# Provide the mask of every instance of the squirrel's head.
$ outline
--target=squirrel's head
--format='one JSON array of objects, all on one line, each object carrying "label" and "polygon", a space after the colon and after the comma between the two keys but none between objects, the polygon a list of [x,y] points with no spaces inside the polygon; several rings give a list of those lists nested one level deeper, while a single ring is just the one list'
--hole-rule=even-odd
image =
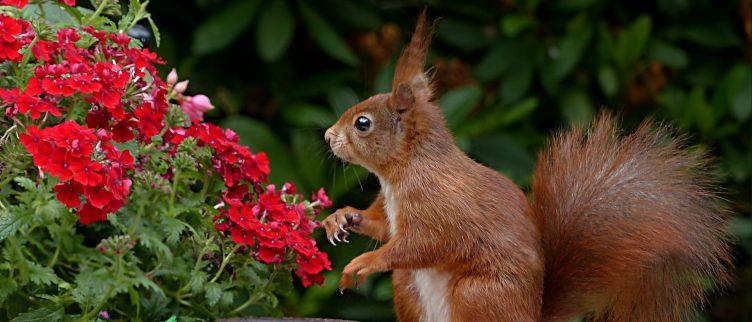
[{"label": "squirrel's head", "polygon": [[[420,15],[415,32],[409,44],[403,51],[397,62],[391,92],[375,95],[345,111],[337,123],[328,129],[325,134],[325,139],[335,155],[348,162],[358,164],[378,174],[387,166],[393,166],[409,157],[408,153],[414,150],[416,145],[426,138],[447,135],[445,124],[441,111],[431,103],[432,89],[429,77],[425,74],[423,67],[428,49],[433,28],[427,24],[424,10]],[[452,143],[451,135],[448,141]]]}]

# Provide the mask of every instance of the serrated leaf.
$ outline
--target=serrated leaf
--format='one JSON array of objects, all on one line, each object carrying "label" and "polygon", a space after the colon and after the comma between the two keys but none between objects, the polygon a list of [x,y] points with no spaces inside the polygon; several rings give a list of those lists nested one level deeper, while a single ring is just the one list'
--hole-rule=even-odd
[{"label": "serrated leaf", "polygon": [[72,294],[74,301],[86,307],[90,307],[98,304],[104,301],[107,290],[110,287],[114,287],[113,283],[113,279],[110,273],[104,269],[100,269],[95,271],[85,271],[78,274],[75,280],[76,284],[76,288],[73,289]]},{"label": "serrated leaf", "polygon": [[192,51],[197,54],[201,55],[211,53],[227,47],[241,35],[251,23],[257,8],[261,2],[260,0],[236,0],[212,15],[198,26],[193,36]]},{"label": "serrated leaf", "polygon": [[8,296],[17,290],[18,286],[17,282],[14,280],[7,277],[3,275],[0,275],[0,303],[3,303]]},{"label": "serrated leaf", "polygon": [[294,34],[295,25],[294,20],[289,8],[284,0],[273,0],[265,9],[262,13],[258,24],[256,42],[256,47],[260,57],[267,62],[277,60],[286,50],[290,44]]},{"label": "serrated leaf", "polygon": [[54,322],[63,320],[64,315],[65,313],[63,307],[53,305],[51,306],[46,306],[20,314],[15,318],[10,321],[15,322]]},{"label": "serrated leaf", "polygon": [[358,59],[346,43],[329,23],[315,11],[305,1],[298,1],[300,11],[303,21],[306,25],[315,43],[327,54],[331,57],[349,65],[353,66],[358,64]]},{"label": "serrated leaf", "polygon": [[37,190],[37,186],[35,182],[28,178],[24,177],[15,177],[13,180],[26,190],[29,191],[35,191]]},{"label": "serrated leaf", "polygon": [[175,245],[178,241],[183,231],[187,229],[189,225],[181,220],[177,218],[172,217],[164,215],[160,217],[161,219],[161,225],[160,229],[165,233],[167,243]]},{"label": "serrated leaf", "polygon": [[221,299],[222,293],[222,288],[219,284],[215,283],[208,283],[205,287],[205,296],[207,300],[207,303],[212,307],[216,305],[219,301]]},{"label": "serrated leaf", "polygon": [[143,246],[157,254],[158,256],[162,257],[165,262],[169,263],[173,261],[173,255],[169,247],[162,242],[158,234],[152,231],[148,230],[141,234],[138,239],[139,244],[143,245]]},{"label": "serrated leaf", "polygon": [[164,298],[166,296],[162,288],[153,281],[149,279],[142,273],[135,277],[132,282],[134,286],[139,286],[143,287],[152,291],[156,294]]},{"label": "serrated leaf", "polygon": [[52,269],[48,267],[44,267],[34,262],[28,262],[29,278],[32,283],[39,285],[50,285],[54,283],[58,283],[60,280],[56,275]]},{"label": "serrated leaf", "polygon": [[1,241],[8,237],[13,236],[20,227],[25,224],[29,224],[31,218],[27,212],[16,211],[0,210],[0,241]]},{"label": "serrated leaf", "polygon": [[196,292],[198,292],[202,290],[207,285],[205,285],[208,279],[208,275],[206,272],[202,271],[198,270],[200,271],[192,271],[191,274],[189,284],[191,291]]},{"label": "serrated leaf", "polygon": [[151,16],[150,15],[145,19],[147,19],[149,23],[152,30],[157,47],[159,47],[161,43],[161,35],[159,31],[159,29]]}]

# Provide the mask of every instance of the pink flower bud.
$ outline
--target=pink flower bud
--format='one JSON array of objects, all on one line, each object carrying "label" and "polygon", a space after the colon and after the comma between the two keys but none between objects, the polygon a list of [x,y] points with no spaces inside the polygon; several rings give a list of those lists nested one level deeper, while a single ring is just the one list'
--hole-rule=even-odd
[{"label": "pink flower bud", "polygon": [[[210,101],[208,97],[204,95],[198,95],[194,96],[185,96],[183,100],[180,105],[183,110],[189,117],[191,121],[198,121],[203,120],[203,116],[204,112],[208,111],[214,108]],[[178,82],[178,87],[180,84]]]},{"label": "pink flower bud", "polygon": [[182,94],[187,88],[189,81],[187,80],[185,80],[178,83],[174,86],[174,91],[179,94]]},{"label": "pink flower bud", "polygon": [[177,70],[173,68],[169,73],[166,80],[169,85],[173,85],[177,83],[178,81],[178,75],[176,71]]}]

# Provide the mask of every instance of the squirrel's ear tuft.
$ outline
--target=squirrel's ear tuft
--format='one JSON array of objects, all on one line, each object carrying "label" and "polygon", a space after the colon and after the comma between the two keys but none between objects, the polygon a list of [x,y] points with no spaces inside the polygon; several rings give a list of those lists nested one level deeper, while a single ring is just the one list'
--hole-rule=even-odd
[{"label": "squirrel's ear tuft", "polygon": [[389,106],[400,114],[414,107],[415,105],[415,96],[411,87],[404,83],[400,83],[393,91],[390,98],[389,102]]},{"label": "squirrel's ear tuft", "polygon": [[424,8],[420,13],[415,31],[410,42],[401,54],[397,62],[393,80],[393,85],[392,92],[396,93],[400,84],[408,84],[424,99],[430,100],[430,93],[432,92],[430,86],[430,81],[423,71],[423,68],[433,32],[434,26],[434,22],[428,23],[426,16],[426,11]]}]

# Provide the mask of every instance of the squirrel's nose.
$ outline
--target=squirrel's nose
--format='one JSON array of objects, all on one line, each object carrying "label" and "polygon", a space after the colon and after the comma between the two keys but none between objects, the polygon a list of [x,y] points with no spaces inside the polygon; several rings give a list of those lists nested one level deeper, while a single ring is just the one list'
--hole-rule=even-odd
[{"label": "squirrel's nose", "polygon": [[324,137],[327,144],[331,144],[331,141],[334,139],[335,135],[334,130],[331,128],[330,128],[326,130]]}]

